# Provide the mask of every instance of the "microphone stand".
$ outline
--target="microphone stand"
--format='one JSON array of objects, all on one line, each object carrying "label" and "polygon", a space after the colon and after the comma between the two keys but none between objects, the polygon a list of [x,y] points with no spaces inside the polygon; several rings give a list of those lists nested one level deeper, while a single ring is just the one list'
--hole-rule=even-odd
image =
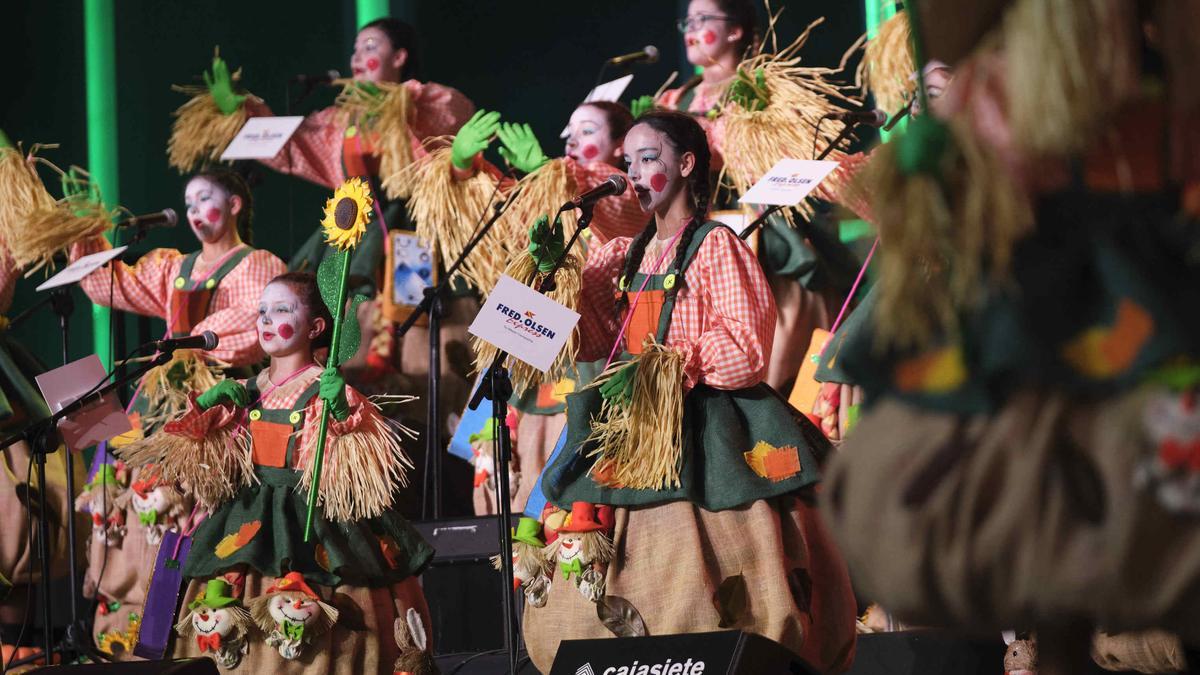
[{"label": "microphone stand", "polygon": [[[513,393],[513,385],[503,361],[509,356],[504,350],[499,350],[485,373],[484,377],[469,404],[470,409],[477,409],[485,396],[491,400],[492,407],[491,416],[497,432],[493,441],[493,452],[498,503],[497,515],[500,537],[500,556],[502,572],[505,647],[509,660],[509,673],[517,673],[517,646],[519,642],[516,619],[517,600],[514,582],[511,523],[512,519],[509,478],[509,468],[511,461],[511,438],[506,424],[507,404]],[[576,229],[552,268],[537,286],[537,292],[544,293],[555,288],[554,278],[580,235],[589,225],[592,219],[594,206],[593,202],[584,202]],[[560,215],[567,209],[560,209]]]},{"label": "microphone stand", "polygon": [[[743,241],[747,239],[774,214],[789,207],[785,205],[772,205],[750,224],[743,231],[739,236]],[[825,159],[842,141],[849,137],[853,130],[859,125],[858,121],[851,124],[845,124],[837,136],[829,144],[815,159],[817,161]]]},{"label": "microphone stand", "polygon": [[440,395],[441,329],[440,320],[443,315],[443,302],[454,275],[472,252],[482,241],[520,192],[519,188],[493,205],[493,214],[489,219],[464,247],[457,258],[435,286],[425,288],[423,299],[398,328],[395,333],[397,342],[407,333],[422,315],[428,315],[429,353],[427,404],[426,455],[424,465],[422,508],[422,518],[427,516],[426,506],[429,502],[425,495],[432,496],[432,518],[441,518],[442,497],[441,492],[442,469],[440,415]]}]

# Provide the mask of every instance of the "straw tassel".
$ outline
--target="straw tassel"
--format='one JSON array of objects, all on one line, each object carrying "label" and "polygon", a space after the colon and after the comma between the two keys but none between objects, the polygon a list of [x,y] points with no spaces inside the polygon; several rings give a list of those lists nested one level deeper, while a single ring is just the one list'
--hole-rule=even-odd
[{"label": "straw tassel", "polygon": [[[370,134],[370,144],[380,161],[380,176],[392,176],[409,166],[414,160],[409,119],[412,109],[411,96],[407,87],[403,84],[381,82],[371,84],[379,90],[379,94],[373,94],[353,80],[343,79],[334,82],[344,87],[336,100],[336,104],[349,120]],[[399,197],[403,191],[394,192],[386,187],[387,196],[394,198]]]},{"label": "straw tassel", "polygon": [[[606,400],[599,416],[592,421],[592,432],[587,441],[598,444],[590,455],[599,455],[590,473],[596,482],[607,487],[662,490],[679,487],[682,455],[683,379],[683,355],[648,339],[641,354],[635,357],[638,365],[631,402],[627,405],[612,405]],[[618,362],[608,367],[590,387],[599,387],[629,362]]]},{"label": "straw tassel", "polygon": [[[221,154],[249,119],[245,104],[229,115],[222,113],[206,87],[187,85],[183,86],[171,86],[173,90],[192,97],[173,113],[175,119],[168,144],[167,152],[169,165],[180,173],[188,173],[207,164],[219,162]],[[240,79],[240,70],[233,75],[234,82]]]},{"label": "straw tassel", "polygon": [[[509,371],[515,394],[520,395],[543,383],[556,383],[568,374],[575,361],[578,351],[578,338],[573,330],[564,347],[548,371],[543,373],[531,365],[510,356],[506,358],[504,365]],[[547,297],[573,310],[577,308],[582,283],[580,258],[573,253],[568,254],[555,276],[555,287],[546,293]],[[544,275],[538,271],[536,262],[528,251],[522,251],[503,272],[524,285],[536,288]],[[475,368],[483,373],[491,364],[497,353],[497,348],[489,343],[472,336],[472,346],[475,352]]]},{"label": "straw tassel", "polygon": [[143,376],[142,391],[148,402],[147,412],[142,416],[144,424],[151,425],[172,420],[185,411],[190,393],[207,391],[224,378],[220,366],[212,366],[195,350],[175,350],[170,361],[151,369]]},{"label": "straw tassel", "polygon": [[201,437],[196,437],[167,428],[116,450],[117,455],[133,466],[155,465],[160,479],[169,484],[184,484],[204,508],[211,510],[232,498],[240,488],[252,485],[254,480],[251,443],[248,433],[236,423],[210,431]]},{"label": "straw tassel", "polygon": [[25,155],[18,147],[0,147],[0,237],[6,245],[23,235],[25,221],[30,213],[42,208],[53,208],[56,202],[46,189],[37,174],[32,162],[35,147],[28,160]]},{"label": "straw tassel", "polygon": [[858,73],[859,85],[873,94],[878,108],[893,115],[908,104],[916,90],[915,66],[911,43],[911,29],[908,19],[907,11],[901,10],[881,25],[875,38],[867,42]]},{"label": "straw tassel", "polygon": [[[402,448],[402,436],[416,437],[412,431],[385,417],[374,402],[366,401],[360,407],[361,420],[352,431],[342,434],[329,433],[317,503],[323,506],[326,517],[336,521],[352,521],[377,517],[393,506],[396,486],[407,486],[407,471],[414,467]],[[306,492],[312,484],[317,435],[311,433],[300,448],[298,464],[302,471],[297,491]]]}]

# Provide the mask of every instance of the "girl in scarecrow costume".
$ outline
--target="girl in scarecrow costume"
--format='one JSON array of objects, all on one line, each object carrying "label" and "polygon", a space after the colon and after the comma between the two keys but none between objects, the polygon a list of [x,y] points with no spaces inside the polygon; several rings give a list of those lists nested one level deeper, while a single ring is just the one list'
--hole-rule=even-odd
[{"label": "girl in scarecrow costume", "polygon": [[[559,507],[581,502],[614,506],[616,553],[609,564],[592,567],[603,579],[606,596],[597,601],[605,612],[613,609],[607,595],[627,600],[651,634],[693,632],[735,626],[777,639],[825,671],[847,668],[854,649],[854,603],[843,564],[827,538],[811,501],[828,443],[815,428],[763,385],[776,312],[755,255],[728,228],[706,220],[710,192],[708,142],[701,127],[691,116],[660,110],[643,115],[625,138],[631,184],[653,222],[634,239],[616,237],[589,258],[582,272],[580,360],[597,360],[623,349],[629,356],[607,369],[593,386],[570,398],[567,447],[541,480],[546,496]],[[555,578],[545,607],[525,611],[525,638],[535,665],[547,669],[561,639],[611,635],[597,617],[597,603]],[[540,260],[562,250],[562,227],[551,230],[543,219],[531,231],[531,254]]]},{"label": "girl in scarecrow costume", "polygon": [[[250,672],[299,672],[388,673],[400,651],[391,639],[393,621],[414,608],[427,623],[428,612],[417,577],[432,557],[432,550],[392,506],[410,465],[401,448],[398,428],[371,402],[345,384],[337,369],[320,369],[313,351],[329,346],[331,316],[311,273],[286,273],[266,286],[260,300],[256,328],[260,344],[270,357],[270,366],[253,379],[224,381],[207,392],[190,397],[185,415],[167,424],[158,435],[121,451],[135,464],[155,463],[162,475],[191,485],[201,506],[213,513],[197,527],[184,569],[192,596],[210,579],[233,574],[244,588],[243,602],[266,635],[266,642],[252,644],[240,667]],[[313,479],[315,449],[324,403],[333,411],[311,541],[304,540],[308,487]],[[201,652],[192,641],[179,641],[176,656],[195,656]]]},{"label": "girl in scarecrow costume", "polygon": [[[153,434],[163,423],[183,410],[190,392],[208,390],[224,377],[221,368],[247,369],[264,359],[254,328],[259,296],[269,280],[286,270],[283,262],[269,251],[252,248],[253,199],[249,188],[239,175],[221,168],[197,172],[185,185],[186,218],[201,247],[190,254],[172,249],[153,249],[132,266],[117,259],[84,278],[79,284],[93,303],[164,320],[171,338],[212,331],[219,336],[219,347],[209,352],[178,350],[171,361],[148,372],[139,385],[128,412],[136,431],[113,441],[113,447]],[[118,610],[96,615],[95,635],[127,630],[129,615],[140,615],[149,573],[157,554],[157,539],[152,535],[163,525],[174,526],[191,512],[193,504],[186,486],[164,486],[162,490],[184,490],[168,510],[182,515],[177,519],[158,512],[153,523],[145,523],[148,512],[129,509],[125,517],[127,536],[116,546],[93,540],[84,589],[108,598],[105,609],[117,606]],[[71,247],[71,260],[112,248],[107,239],[96,234]],[[141,468],[131,474],[129,485],[147,483]]]},{"label": "girl in scarecrow costume", "polygon": [[942,118],[914,118],[906,134],[878,151],[863,176],[883,238],[878,301],[864,335],[841,348],[841,365],[864,386],[870,407],[831,465],[827,509],[861,590],[905,620],[991,629],[1035,627],[1039,638],[1038,669],[1043,673],[1086,672],[1092,626],[1111,632],[1152,627],[1176,631],[1186,645],[1200,644],[1195,446],[1200,435],[1194,402],[1200,334],[1194,308],[1200,300],[1195,208],[1198,101],[1191,79],[1198,64],[1196,3],[1015,0],[964,5],[925,0],[909,6],[916,50],[956,67]]},{"label": "girl in scarecrow costume", "polygon": [[[497,193],[515,195],[512,206],[464,266],[464,276],[480,289],[492,289],[502,272],[525,282],[538,273],[530,258],[513,244],[524,241],[524,224],[540,213],[554,210],[580,192],[592,189],[612,175],[624,176],[621,143],[633,121],[628,109],[618,103],[601,101],[580,104],[568,121],[565,157],[549,159],[528,125],[501,123],[499,113],[480,111],[457,133],[450,148],[436,151],[391,180],[411,190],[409,201],[421,236],[437,242],[443,258],[456,258],[472,234],[471,227]],[[511,359],[515,393],[511,404],[522,413],[515,444],[523,449],[516,470],[525,477],[540,475],[565,426],[565,394],[577,390],[599,372],[593,364],[574,364],[574,349],[567,349],[547,376]],[[592,250],[616,236],[632,236],[642,229],[646,219],[631,189],[620,195],[596,202],[588,241],[579,251]],[[528,175],[516,184],[481,156],[495,137],[502,141],[500,151],[512,167]],[[474,340],[477,370],[487,369],[496,351],[482,341]],[[522,509],[534,484],[528,481],[511,492],[513,509]],[[481,498],[477,491],[475,502],[477,516],[495,513],[494,499]],[[574,293],[565,287],[560,293]]]}]

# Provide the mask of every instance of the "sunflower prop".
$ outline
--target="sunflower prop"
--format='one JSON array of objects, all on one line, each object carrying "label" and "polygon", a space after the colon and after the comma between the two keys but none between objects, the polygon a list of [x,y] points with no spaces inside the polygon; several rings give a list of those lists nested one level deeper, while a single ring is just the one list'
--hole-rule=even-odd
[{"label": "sunflower prop", "polygon": [[[326,203],[321,223],[326,241],[336,252],[326,258],[318,269],[318,283],[323,299],[333,314],[332,338],[327,367],[336,367],[357,349],[359,338],[355,309],[364,298],[357,296],[348,313],[346,307],[350,259],[354,249],[360,241],[371,218],[373,207],[373,199],[369,187],[361,178],[355,177],[344,182]],[[317,444],[313,458],[313,477],[310,485],[304,535],[305,542],[310,538],[321,478],[329,415],[329,406],[327,402],[322,407]],[[348,334],[349,340],[343,340],[343,330]],[[345,320],[347,313],[351,317],[349,323]]]}]

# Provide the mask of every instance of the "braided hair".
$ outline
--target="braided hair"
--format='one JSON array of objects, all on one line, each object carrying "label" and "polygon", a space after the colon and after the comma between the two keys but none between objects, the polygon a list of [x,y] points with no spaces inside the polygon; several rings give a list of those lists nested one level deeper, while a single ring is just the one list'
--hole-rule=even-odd
[{"label": "braided hair", "polygon": [[[693,216],[680,235],[668,273],[679,274],[687,251],[696,232],[706,222],[712,195],[710,180],[711,156],[706,133],[692,115],[670,110],[654,110],[643,114],[637,121],[637,125],[645,124],[664,135],[668,143],[681,155],[689,151],[695,156],[695,164],[687,180],[687,189],[692,202]],[[640,268],[646,247],[656,231],[655,221],[652,217],[646,227],[632,242],[621,277],[624,281],[620,303],[622,307],[629,305],[627,294],[633,278]],[[677,283],[666,293],[672,297],[678,292],[682,284]]]},{"label": "braided hair", "polygon": [[209,166],[191,176],[188,182],[201,177],[222,187],[228,194],[238,196],[241,200],[242,206],[236,217],[236,227],[242,242],[248,245],[253,245],[253,197],[251,189],[246,180],[238,173],[230,169],[219,166]]}]

